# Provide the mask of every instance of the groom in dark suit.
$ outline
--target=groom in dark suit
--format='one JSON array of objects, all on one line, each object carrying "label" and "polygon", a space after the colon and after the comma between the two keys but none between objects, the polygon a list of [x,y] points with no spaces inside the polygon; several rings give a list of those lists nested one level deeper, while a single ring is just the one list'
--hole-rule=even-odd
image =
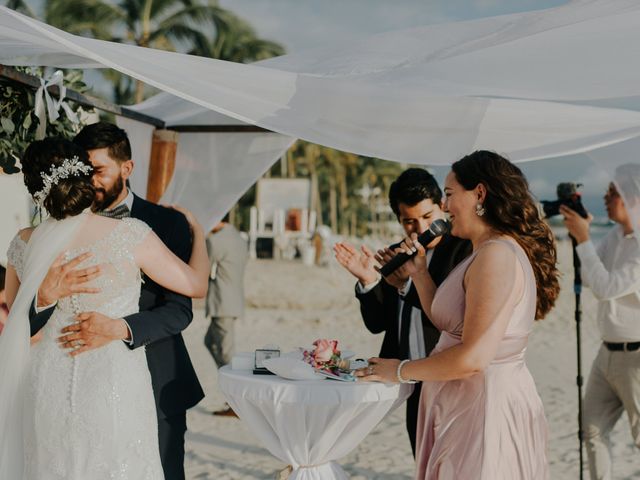
[{"label": "groom in dark suit", "polygon": [[[66,327],[60,340],[62,348],[74,348],[73,356],[103,346],[113,341],[123,341],[132,349],[145,346],[157,408],[160,452],[165,478],[173,480],[184,480],[184,437],[186,430],[186,410],[198,403],[204,396],[190,359],[181,333],[190,323],[193,317],[191,299],[163,288],[148,278],[144,278],[139,304],[140,312],[121,319],[112,319],[96,312],[81,313],[77,317],[78,323]],[[129,216],[145,221],[174,254],[188,263],[191,253],[191,237],[189,224],[182,213],[149,202],[133,194],[125,185],[133,169],[130,144],[125,131],[110,123],[101,122],[84,127],[73,141],[87,150],[94,169],[93,183],[96,189],[96,197],[92,210],[107,216],[117,218]],[[52,268],[40,287],[30,316],[32,336],[49,320],[58,299],[81,290],[82,279],[73,277],[72,273]]]},{"label": "groom in dark suit", "polygon": [[[375,255],[365,247],[359,252],[347,243],[340,243],[334,248],[337,260],[358,279],[356,286],[356,296],[360,303],[361,314],[366,327],[373,334],[385,332],[380,353],[380,358],[411,359],[423,358],[429,355],[439,339],[440,333],[421,309],[415,288],[411,283],[410,278],[399,269],[388,277],[381,278],[374,268],[375,263],[384,264],[392,258],[395,245],[380,251]],[[391,185],[389,195],[390,205],[407,236],[413,233],[420,234],[427,230],[432,222],[444,216],[442,209],[442,193],[435,178],[426,170],[419,168],[410,168],[402,173]],[[470,242],[445,234],[428,245],[428,269],[436,285],[440,284],[454,267],[471,252]],[[406,416],[406,425],[412,449],[415,455],[417,416],[422,383],[418,383],[407,401]]]}]

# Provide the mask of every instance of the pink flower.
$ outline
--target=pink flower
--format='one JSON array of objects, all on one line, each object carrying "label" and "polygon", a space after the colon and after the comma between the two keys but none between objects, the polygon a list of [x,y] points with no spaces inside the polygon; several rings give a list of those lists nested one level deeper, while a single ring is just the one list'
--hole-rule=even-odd
[{"label": "pink flower", "polygon": [[316,347],[314,353],[314,357],[317,362],[329,362],[333,356],[333,355],[337,353],[337,340],[318,339],[312,344]]}]

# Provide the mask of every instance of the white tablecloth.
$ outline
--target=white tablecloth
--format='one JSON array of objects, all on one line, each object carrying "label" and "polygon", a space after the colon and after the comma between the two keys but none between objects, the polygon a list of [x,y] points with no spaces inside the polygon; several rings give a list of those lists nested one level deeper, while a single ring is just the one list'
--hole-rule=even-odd
[{"label": "white tablecloth", "polygon": [[219,370],[219,385],[230,405],[269,451],[277,458],[293,466],[289,480],[314,480],[347,479],[345,472],[335,461],[352,451],[380,421],[407,398],[413,389],[411,385],[358,382],[341,382],[330,380],[293,381],[270,375],[253,375],[251,371],[233,370],[226,366]]}]

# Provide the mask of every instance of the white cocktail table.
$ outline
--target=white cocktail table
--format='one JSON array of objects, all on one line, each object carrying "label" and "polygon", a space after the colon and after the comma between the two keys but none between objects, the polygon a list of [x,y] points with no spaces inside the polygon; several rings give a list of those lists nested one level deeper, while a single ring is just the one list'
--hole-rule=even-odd
[{"label": "white cocktail table", "polygon": [[249,370],[232,370],[228,365],[219,370],[219,385],[230,405],[272,455],[294,467],[288,480],[315,480],[348,479],[346,473],[335,461],[351,452],[385,416],[403,402],[411,393],[413,386],[405,384],[388,384],[361,382],[341,382],[327,379],[321,380],[291,381],[272,375],[254,375]]}]

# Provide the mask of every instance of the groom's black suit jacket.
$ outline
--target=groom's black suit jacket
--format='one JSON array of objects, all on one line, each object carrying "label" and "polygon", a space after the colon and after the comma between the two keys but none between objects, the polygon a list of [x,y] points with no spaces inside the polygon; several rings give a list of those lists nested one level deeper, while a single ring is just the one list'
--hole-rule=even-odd
[{"label": "groom's black suit jacket", "polygon": [[[148,365],[151,375],[158,416],[164,418],[184,413],[189,408],[198,403],[204,395],[189,356],[181,333],[191,322],[193,317],[191,299],[166,289],[144,276],[139,304],[140,312],[124,318],[132,331],[132,344],[128,346],[133,349],[145,345]],[[191,253],[191,241],[190,228],[184,215],[174,210],[159,206],[134,195],[130,216],[146,222],[171,251],[184,261],[188,263]],[[32,335],[41,329],[53,313],[53,308],[37,313],[32,309],[30,317]]]}]

